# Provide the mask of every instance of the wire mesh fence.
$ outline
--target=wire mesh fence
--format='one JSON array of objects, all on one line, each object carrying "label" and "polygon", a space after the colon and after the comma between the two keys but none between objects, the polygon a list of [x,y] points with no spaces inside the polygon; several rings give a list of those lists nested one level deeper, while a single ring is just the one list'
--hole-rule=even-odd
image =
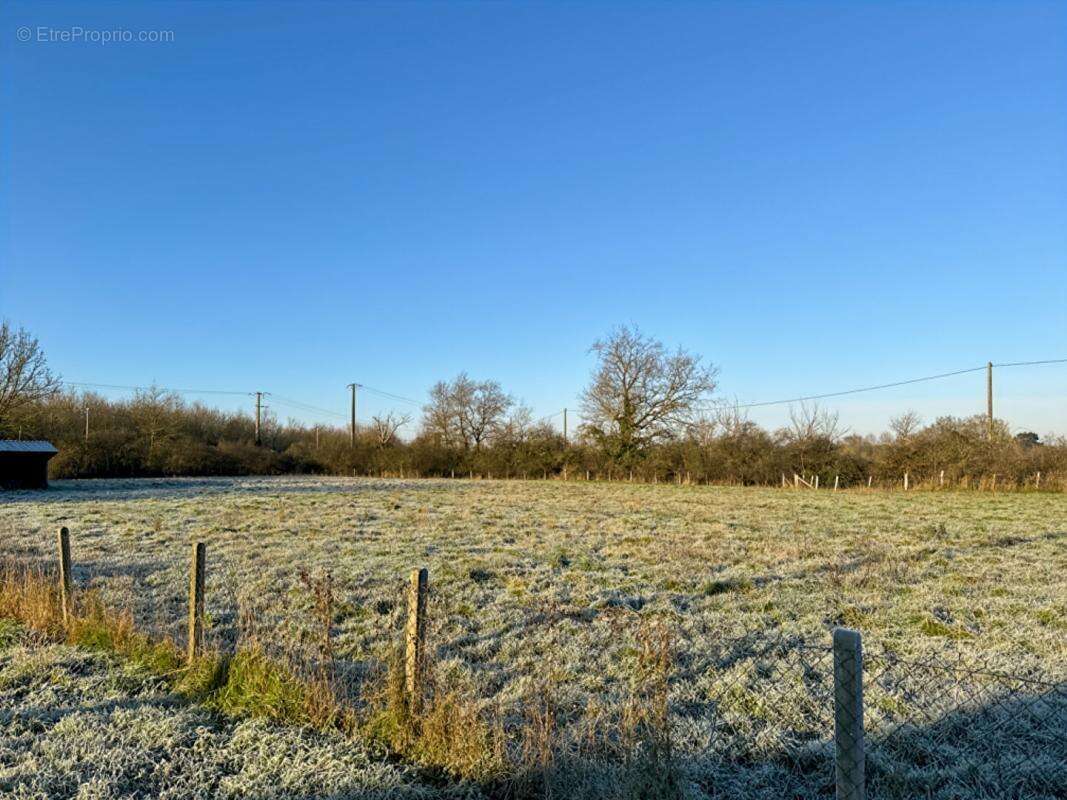
[{"label": "wire mesh fence", "polygon": [[1050,798],[1067,796],[1067,682],[1010,675],[986,668],[978,658],[908,660],[888,652],[873,650],[867,657],[864,678],[867,737],[867,772],[870,797],[899,798],[923,797],[928,798]]},{"label": "wire mesh fence", "polygon": [[[632,684],[606,698],[595,714],[577,687],[556,686],[550,715],[556,728],[548,748],[553,764],[574,764],[578,757],[628,759],[640,748],[655,750],[657,763],[669,763],[672,777],[705,796],[744,798],[816,797],[952,800],[975,797],[1044,800],[1067,797],[1067,680],[1053,663],[1045,673],[1010,674],[987,664],[978,655],[948,650],[919,658],[903,656],[875,642],[842,630],[790,636],[760,631],[702,639],[702,650],[657,644],[641,627],[648,619],[637,608],[601,609],[600,618],[613,617],[635,654]],[[344,599],[327,574],[300,575],[265,593],[243,593],[237,565],[208,550],[203,645],[212,652],[233,652],[252,643],[306,675],[328,661],[340,698],[359,703],[360,686],[383,661],[336,651],[330,623]],[[191,558],[112,569],[105,554],[75,550],[71,578],[76,592],[96,591],[112,607],[128,613],[142,631],[186,646]],[[446,691],[468,645],[480,646],[475,610],[454,606],[433,589],[432,575],[425,633],[431,684]],[[397,576],[396,581],[364,599],[357,613],[377,615],[385,639],[401,645],[408,604],[408,576]],[[531,693],[515,692],[496,706],[504,735],[512,736],[516,750],[527,748],[531,717],[543,724],[548,712],[531,713]],[[588,619],[569,610],[540,609],[528,622],[565,628]],[[54,554],[19,552],[19,561],[37,568],[56,563]],[[502,675],[507,668],[490,648],[477,668]]]}]

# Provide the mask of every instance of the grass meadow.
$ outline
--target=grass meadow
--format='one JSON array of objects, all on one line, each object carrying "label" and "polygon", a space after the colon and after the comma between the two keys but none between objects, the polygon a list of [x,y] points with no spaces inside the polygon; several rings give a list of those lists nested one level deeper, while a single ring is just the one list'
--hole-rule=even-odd
[{"label": "grass meadow", "polygon": [[[887,733],[869,768],[877,797],[956,797],[988,784],[979,738],[973,759],[938,751],[917,760],[908,748],[958,746],[979,718],[999,730],[1033,708],[1063,724],[1067,655],[1067,499],[1059,493],[925,491],[809,490],[540,481],[399,480],[286,478],[58,481],[48,493],[10,493],[0,500],[0,555],[28,564],[54,563],[56,529],[71,529],[75,585],[130,613],[139,630],[183,641],[190,541],[207,542],[207,642],[222,653],[248,642],[305,665],[323,657],[323,620],[315,589],[330,574],[329,649],[338,694],[357,709],[387,674],[402,629],[407,576],[416,566],[429,569],[431,674],[436,693],[451,700],[444,738],[479,740],[476,748],[442,758],[416,748],[404,762],[439,767],[417,779],[389,761],[312,792],[313,796],[364,796],[377,791],[566,796],[816,797],[832,793],[830,634],[836,625],[860,629],[870,656],[869,727]],[[8,710],[0,779],[28,796],[56,796],[12,777],[32,762],[49,774],[33,742],[12,731],[21,706],[43,691],[40,675],[62,674],[72,660],[92,659],[85,674],[111,675],[99,659],[62,646],[32,647],[15,638],[0,662],[0,696]],[[1043,733],[1043,724],[1015,734],[1027,766],[1006,796],[1053,798],[1067,781],[1067,744]],[[370,757],[351,738],[278,730],[325,763]],[[168,730],[196,730],[205,711],[160,702],[151,711]],[[35,659],[45,665],[23,700],[7,690]],[[204,729],[227,743],[258,722],[228,720]],[[311,796],[280,778],[251,796]],[[203,778],[220,797],[233,771]],[[125,795],[104,777],[99,797]],[[137,698],[162,690],[134,682]]]}]

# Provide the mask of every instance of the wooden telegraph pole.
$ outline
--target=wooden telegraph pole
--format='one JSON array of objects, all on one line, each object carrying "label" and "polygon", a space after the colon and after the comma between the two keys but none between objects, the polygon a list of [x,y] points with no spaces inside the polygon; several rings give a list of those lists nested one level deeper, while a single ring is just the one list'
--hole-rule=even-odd
[{"label": "wooden telegraph pole", "polygon": [[255,432],[255,442],[256,446],[261,446],[261,424],[262,396],[263,394],[260,390],[255,393],[256,397]]},{"label": "wooden telegraph pole", "polygon": [[85,423],[84,438],[86,442],[88,442],[89,436],[89,422],[90,410],[87,405],[84,410],[85,412]]},{"label": "wooden telegraph pole", "polygon": [[351,391],[350,435],[350,444],[354,449],[356,442],[356,391],[359,384],[354,382],[348,385]]},{"label": "wooden telegraph pole", "polygon": [[993,438],[993,368],[992,362],[987,362],[987,437],[990,442]]},{"label": "wooden telegraph pole", "polygon": [[568,412],[565,407],[563,410],[563,436],[565,444],[568,442]]}]

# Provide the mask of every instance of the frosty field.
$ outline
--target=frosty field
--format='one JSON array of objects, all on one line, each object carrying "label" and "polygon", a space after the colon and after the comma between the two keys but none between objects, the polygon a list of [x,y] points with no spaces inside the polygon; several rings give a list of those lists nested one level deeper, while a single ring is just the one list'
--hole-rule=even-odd
[{"label": "frosty field", "polygon": [[[1057,715],[1067,670],[1067,502],[1062,494],[827,491],[514,481],[403,481],[325,478],[254,478],[57,482],[47,494],[13,493],[0,497],[0,554],[43,563],[53,561],[56,528],[70,528],[77,586],[98,588],[113,605],[129,608],[144,627],[182,639],[190,541],[207,542],[209,641],[222,651],[252,634],[277,650],[312,652],[316,634],[311,598],[298,573],[333,574],[339,598],[332,636],[346,682],[357,701],[361,677],[385,661],[401,627],[405,581],[412,567],[427,567],[430,575],[430,642],[436,679],[505,720],[520,720],[548,683],[569,750],[596,736],[632,693],[641,665],[641,641],[653,619],[670,633],[669,707],[673,749],[683,761],[686,792],[698,796],[817,796],[825,791],[830,631],[839,625],[860,629],[879,675],[895,675],[893,685],[871,685],[871,727],[923,717],[931,730],[965,705],[937,706],[952,690],[980,688],[987,707],[1022,698],[1048,691]],[[916,664],[936,660],[1035,683],[997,683],[903,667],[879,656]],[[1053,755],[1037,772],[1066,776],[1067,747],[1056,737],[1030,741],[1023,754]],[[1053,790],[1031,776],[1023,779],[1021,797],[1051,797]],[[970,773],[942,786],[945,796],[979,777]],[[815,765],[807,776],[798,766],[806,757]]]}]

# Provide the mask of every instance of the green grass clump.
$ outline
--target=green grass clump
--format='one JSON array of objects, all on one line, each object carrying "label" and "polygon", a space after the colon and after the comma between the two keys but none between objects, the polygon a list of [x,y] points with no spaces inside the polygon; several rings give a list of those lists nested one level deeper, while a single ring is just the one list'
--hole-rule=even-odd
[{"label": "green grass clump", "polygon": [[960,626],[950,625],[932,618],[926,618],[921,622],[920,629],[923,635],[933,637],[943,637],[951,639],[967,639],[973,636],[971,632]]},{"label": "green grass clump", "polygon": [[308,689],[305,683],[266,657],[262,652],[253,650],[239,653],[228,660],[222,672],[224,679],[210,697],[207,704],[224,713],[235,716],[247,715],[288,723],[304,723],[308,721]]},{"label": "green grass clump", "polygon": [[701,587],[701,593],[705,596],[712,596],[734,592],[745,592],[750,591],[753,587],[753,582],[747,578],[732,578],[732,579],[707,580]]},{"label": "green grass clump", "polygon": [[15,620],[7,618],[0,618],[0,649],[4,649],[12,646],[22,641],[25,635],[25,630],[23,626]]}]

